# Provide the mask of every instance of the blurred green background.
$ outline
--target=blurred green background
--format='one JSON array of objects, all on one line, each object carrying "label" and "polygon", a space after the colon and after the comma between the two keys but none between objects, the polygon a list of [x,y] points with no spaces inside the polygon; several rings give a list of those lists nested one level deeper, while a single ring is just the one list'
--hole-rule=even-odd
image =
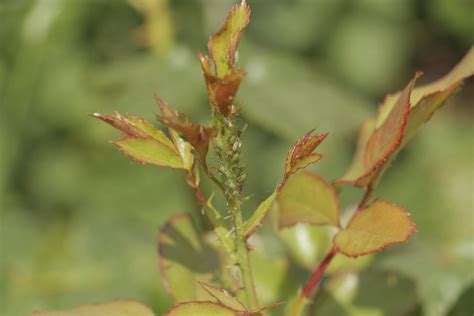
[{"label": "blurred green background", "polygon": [[[34,309],[71,307],[75,304],[133,297],[150,304],[160,316],[171,304],[164,292],[156,264],[156,232],[170,214],[198,209],[191,192],[184,184],[178,171],[138,165],[125,157],[106,141],[119,137],[116,131],[86,116],[90,112],[126,111],[152,119],[155,112],[154,92],[198,121],[205,121],[209,110],[196,52],[204,51],[208,36],[218,29],[233,0],[0,0],[0,315],[21,315]],[[462,58],[474,41],[474,2],[467,0],[272,0],[248,0],[253,10],[252,21],[242,41],[239,64],[248,72],[238,95],[248,127],[244,147],[249,173],[247,191],[253,193],[249,210],[269,194],[280,177],[286,151],[295,140],[312,127],[332,133],[320,150],[328,155],[314,170],[331,179],[341,176],[351,160],[357,128],[365,117],[373,114],[386,93],[400,90],[418,68],[426,72],[420,83],[438,79]],[[474,253],[472,109],[474,97],[472,81],[442,109],[403,152],[386,175],[377,196],[394,201],[411,211],[420,231],[409,243],[375,257],[370,266],[393,271],[416,282],[417,296],[408,315],[474,315]],[[361,192],[346,188],[342,193],[346,207],[354,203]]]}]

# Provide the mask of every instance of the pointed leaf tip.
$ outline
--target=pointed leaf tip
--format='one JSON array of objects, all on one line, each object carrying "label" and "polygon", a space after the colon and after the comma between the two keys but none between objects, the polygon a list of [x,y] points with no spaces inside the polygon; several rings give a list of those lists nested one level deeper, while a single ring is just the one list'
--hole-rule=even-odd
[{"label": "pointed leaf tip", "polygon": [[346,174],[336,182],[349,183],[359,187],[366,187],[374,183],[388,166],[390,162],[410,139],[414,136],[419,128],[444,104],[448,97],[456,92],[466,79],[474,75],[474,50],[472,47],[464,58],[445,76],[429,84],[413,88],[415,80],[422,75],[422,71],[417,72],[412,80],[402,92],[387,96],[379,108],[376,119],[367,121],[361,129],[357,147],[351,166]]},{"label": "pointed leaf tip", "polygon": [[284,181],[291,175],[297,171],[303,169],[309,165],[317,162],[323,158],[323,154],[318,153],[314,153],[315,150],[328,135],[329,133],[320,134],[312,135],[315,130],[316,129],[312,129],[296,142],[294,146],[289,150],[286,160],[285,167]]},{"label": "pointed leaf tip", "polygon": [[234,69],[236,60],[236,50],[243,32],[250,21],[250,8],[246,2],[242,1],[241,3],[233,6],[229,12],[222,27],[218,32],[211,36],[208,42],[208,49],[215,66],[215,73],[217,77],[222,78],[230,73]]},{"label": "pointed leaf tip", "polygon": [[143,164],[147,163],[156,165],[189,170],[192,166],[193,162],[193,157],[186,148],[186,144],[179,142],[175,139],[173,141],[168,138],[163,131],[157,128],[152,124],[142,118],[127,114],[123,115],[117,112],[113,115],[106,115],[98,113],[91,114],[91,116],[97,118],[122,131],[124,134],[121,138],[112,142],[124,153],[136,161]]},{"label": "pointed leaf tip", "polygon": [[416,227],[415,223],[411,219],[409,214],[402,208],[384,200],[377,200],[370,206],[359,211],[354,217],[345,229],[341,231],[335,236],[334,241],[340,252],[349,257],[356,257],[365,255],[379,251],[393,244],[406,241],[414,234]]}]

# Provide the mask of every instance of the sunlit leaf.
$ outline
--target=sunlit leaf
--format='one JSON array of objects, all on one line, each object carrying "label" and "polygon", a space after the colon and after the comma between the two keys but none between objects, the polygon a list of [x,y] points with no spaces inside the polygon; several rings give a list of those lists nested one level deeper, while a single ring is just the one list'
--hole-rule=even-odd
[{"label": "sunlit leaf", "polygon": [[178,304],[169,309],[163,316],[191,316],[189,315],[198,316],[208,316],[212,315],[219,316],[238,316],[240,313],[218,303],[207,301],[192,301]]},{"label": "sunlit leaf", "polygon": [[154,164],[158,166],[166,166],[174,168],[185,168],[182,159],[178,153],[170,148],[150,138],[145,139],[139,138],[135,138],[128,136],[123,136],[122,138],[113,142],[118,148],[128,156],[140,163],[145,163]]},{"label": "sunlit leaf", "polygon": [[226,290],[222,288],[218,288],[210,285],[200,281],[200,285],[212,296],[219,302],[223,305],[237,311],[245,311],[246,309],[244,305],[233,295]]},{"label": "sunlit leaf", "polygon": [[217,108],[226,117],[236,111],[233,105],[234,99],[241,82],[244,76],[243,72],[235,67],[237,60],[237,48],[242,34],[250,19],[250,9],[244,0],[242,2],[233,6],[226,19],[223,26],[218,32],[211,36],[208,42],[208,49],[215,66],[213,68],[209,57],[203,54],[199,54],[201,66],[208,92],[209,99],[212,106]]},{"label": "sunlit leaf", "polygon": [[259,226],[261,222],[264,218],[268,212],[274,200],[277,195],[277,192],[273,192],[269,197],[260,204],[249,219],[245,222],[244,227],[244,235],[247,237],[251,235]]},{"label": "sunlit leaf", "polygon": [[179,152],[185,149],[181,143],[179,148],[160,130],[142,118],[136,117],[129,114],[122,115],[118,113],[114,115],[106,115],[95,113],[91,115],[109,124],[122,131],[125,135],[120,139],[112,142],[117,146],[127,155],[141,163],[148,163],[160,166],[166,166],[174,168],[179,168],[188,169],[192,164],[193,159],[192,155],[182,156]]},{"label": "sunlit leaf", "polygon": [[175,147],[179,153],[181,157],[183,164],[183,165],[186,170],[191,170],[193,166],[194,162],[194,157],[192,153],[192,146],[187,142],[183,140],[175,130],[172,129],[171,128],[169,132]]},{"label": "sunlit leaf", "polygon": [[79,306],[73,309],[65,311],[43,311],[30,313],[30,316],[106,316],[154,316],[154,314],[151,309],[142,304],[135,301],[127,300],[117,301],[106,303],[86,305]]},{"label": "sunlit leaf", "polygon": [[421,126],[430,119],[434,112],[444,104],[447,98],[456,92],[465,80],[474,74],[474,49],[471,49],[463,59],[452,71],[442,78],[430,84],[413,89],[414,80],[400,93],[387,96],[380,108],[375,122],[367,121],[361,129],[357,148],[350,170],[338,181],[352,183],[357,186],[364,187],[369,185],[385,170],[389,163],[409,140],[413,137]]},{"label": "sunlit leaf", "polygon": [[377,200],[368,208],[359,210],[350,222],[347,227],[337,234],[334,241],[342,254],[351,257],[356,257],[379,251],[384,248],[392,244],[406,241],[415,231],[415,223],[410,219],[410,215],[403,209],[387,201]]},{"label": "sunlit leaf", "polygon": [[280,228],[292,226],[298,223],[305,223],[317,225],[328,225],[339,226],[339,208],[337,196],[333,187],[317,174],[310,172],[301,172],[292,176],[286,183],[276,199],[274,204],[277,211],[278,211],[279,223]]},{"label": "sunlit leaf", "polygon": [[302,138],[298,140],[296,144],[289,150],[286,160],[285,165],[285,179],[297,171],[304,168],[310,164],[318,162],[324,155],[318,153],[314,153],[315,150],[328,134],[315,135],[311,135],[314,131],[314,129],[305,134]]},{"label": "sunlit leaf", "polygon": [[236,60],[236,49],[243,31],[250,21],[250,9],[244,0],[240,4],[234,5],[227,16],[223,26],[218,32],[211,36],[208,42],[208,49],[211,56],[214,61],[216,73],[217,76],[222,78],[228,74],[233,70]]},{"label": "sunlit leaf", "polygon": [[211,300],[212,296],[200,286],[199,282],[203,282],[218,287],[224,287],[222,280],[223,276],[227,273],[221,261],[220,256],[212,246],[200,236],[192,222],[191,218],[185,214],[180,214],[171,218],[160,231],[158,243],[159,261],[159,265],[164,284],[168,292],[175,302],[180,302],[192,300]]}]

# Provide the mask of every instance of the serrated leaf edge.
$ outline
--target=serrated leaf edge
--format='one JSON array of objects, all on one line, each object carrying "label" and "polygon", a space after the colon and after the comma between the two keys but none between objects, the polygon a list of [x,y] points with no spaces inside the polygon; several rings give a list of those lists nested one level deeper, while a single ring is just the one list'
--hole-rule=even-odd
[{"label": "serrated leaf edge", "polygon": [[[376,200],[376,202],[388,204],[397,208],[404,214],[409,221],[411,225],[410,229],[407,233],[403,240],[391,242],[385,244],[372,250],[366,252],[362,252],[356,255],[350,254],[344,251],[337,247],[337,251],[345,256],[349,257],[354,258],[367,255],[378,252],[394,244],[405,242],[407,242],[414,233],[417,232],[416,228],[416,224],[411,218],[411,214],[401,207],[389,201],[385,200]],[[337,246],[336,240],[337,234],[333,238],[333,243]],[[352,218],[352,220],[348,223],[347,228],[349,228],[350,223],[355,219],[357,215]],[[367,206],[359,212],[362,212],[371,206]]]}]

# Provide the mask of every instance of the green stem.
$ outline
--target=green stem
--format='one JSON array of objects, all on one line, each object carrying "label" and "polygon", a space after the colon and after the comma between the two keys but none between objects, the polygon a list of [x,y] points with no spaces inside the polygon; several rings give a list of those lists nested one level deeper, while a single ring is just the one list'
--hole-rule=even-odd
[{"label": "green stem", "polygon": [[238,264],[242,275],[242,280],[247,301],[248,307],[250,309],[254,309],[258,308],[257,296],[250,264],[249,252],[247,246],[244,235],[243,226],[243,221],[240,208],[240,202],[234,199],[230,205],[234,216],[235,240]]},{"label": "green stem", "polygon": [[258,304],[256,292],[249,259],[249,252],[244,234],[243,220],[241,211],[241,207],[243,202],[243,185],[245,178],[245,173],[244,168],[241,164],[241,140],[240,138],[242,131],[237,125],[235,116],[225,117],[217,111],[213,110],[212,117],[213,125],[219,132],[214,142],[215,150],[219,163],[219,179],[214,176],[210,171],[205,174],[222,190],[228,205],[228,212],[232,217],[235,240],[234,240],[237,264],[240,270],[248,308],[253,309],[258,308]]}]

